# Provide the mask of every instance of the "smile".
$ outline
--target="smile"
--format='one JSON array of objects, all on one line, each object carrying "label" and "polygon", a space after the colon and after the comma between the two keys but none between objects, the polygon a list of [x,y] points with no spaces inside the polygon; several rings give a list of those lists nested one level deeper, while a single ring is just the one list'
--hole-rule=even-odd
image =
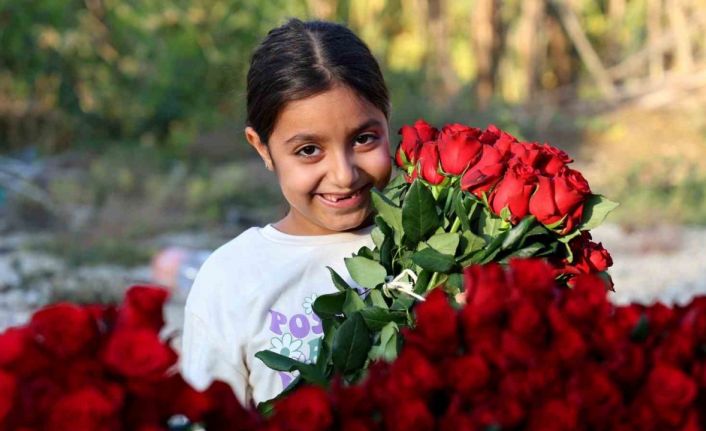
[{"label": "smile", "polygon": [[351,193],[347,194],[333,194],[325,193],[316,195],[323,203],[336,208],[346,208],[358,206],[360,204],[364,201],[366,197],[365,193],[371,187],[367,185]]}]

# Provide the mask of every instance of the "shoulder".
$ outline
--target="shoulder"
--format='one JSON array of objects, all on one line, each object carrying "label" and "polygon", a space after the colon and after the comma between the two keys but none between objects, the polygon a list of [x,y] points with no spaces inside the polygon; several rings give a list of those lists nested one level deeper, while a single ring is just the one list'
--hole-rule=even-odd
[{"label": "shoulder", "polygon": [[208,304],[214,304],[237,293],[240,297],[247,294],[253,287],[260,262],[258,250],[262,250],[265,241],[259,233],[257,226],[248,229],[215,250],[204,262],[198,272],[187,298],[186,308],[193,311],[197,311],[201,314],[208,308]]}]

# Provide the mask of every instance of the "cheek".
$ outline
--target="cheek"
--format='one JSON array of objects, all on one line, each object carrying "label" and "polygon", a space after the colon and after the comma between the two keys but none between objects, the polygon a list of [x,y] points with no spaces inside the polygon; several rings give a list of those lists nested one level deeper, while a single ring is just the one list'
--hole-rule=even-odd
[{"label": "cheek", "polygon": [[296,166],[290,166],[281,166],[279,178],[280,187],[285,195],[288,199],[301,199],[316,190],[318,182],[318,176],[314,170],[297,168]]},{"label": "cheek", "polygon": [[376,185],[380,187],[386,185],[389,180],[391,173],[391,162],[389,150],[387,146],[382,146],[377,150],[366,154],[367,157],[362,165],[363,169],[372,177],[375,179]]}]

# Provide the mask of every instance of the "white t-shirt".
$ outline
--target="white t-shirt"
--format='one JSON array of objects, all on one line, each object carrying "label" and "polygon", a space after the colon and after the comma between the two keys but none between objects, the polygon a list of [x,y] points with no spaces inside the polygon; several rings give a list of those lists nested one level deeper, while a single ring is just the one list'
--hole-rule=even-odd
[{"label": "white t-shirt", "polygon": [[370,234],[372,226],[355,231],[318,236],[299,236],[282,233],[270,225],[263,228],[255,227],[249,229],[219,248],[208,258],[199,271],[186,302],[180,369],[187,382],[197,389],[203,390],[214,380],[221,380],[230,384],[239,400],[246,406],[252,401],[256,404],[271,399],[283,391],[293,378],[291,374],[271,370],[253,355],[262,350],[271,350],[305,362],[314,362],[317,356],[319,339],[323,333],[320,319],[312,312],[312,303],[318,295],[337,292],[326,266],[331,267],[353,286],[352,281],[345,267],[344,258],[349,257],[363,246],[374,247]]}]

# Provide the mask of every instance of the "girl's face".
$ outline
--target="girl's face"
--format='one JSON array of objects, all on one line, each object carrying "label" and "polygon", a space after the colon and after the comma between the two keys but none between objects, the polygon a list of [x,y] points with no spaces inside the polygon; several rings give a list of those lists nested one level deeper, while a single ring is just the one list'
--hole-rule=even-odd
[{"label": "girl's face", "polygon": [[286,233],[298,235],[321,235],[355,229],[366,223],[371,211],[370,188],[375,187],[382,189],[390,179],[391,165],[389,146],[389,132],[385,116],[380,110],[346,86],[338,85],[325,92],[300,100],[289,102],[280,113],[268,144],[261,142],[256,132],[250,127],[246,128],[246,137],[263,159],[268,167],[276,172],[281,190],[290,207],[288,214],[276,224],[277,229]]}]

